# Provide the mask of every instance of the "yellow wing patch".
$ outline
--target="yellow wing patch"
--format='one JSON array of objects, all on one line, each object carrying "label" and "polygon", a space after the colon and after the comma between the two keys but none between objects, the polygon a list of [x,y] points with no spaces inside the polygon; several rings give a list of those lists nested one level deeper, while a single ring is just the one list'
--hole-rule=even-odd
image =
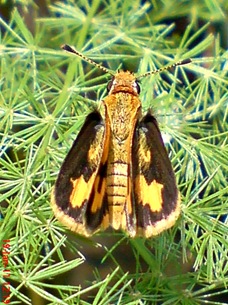
[{"label": "yellow wing patch", "polygon": [[163,185],[159,183],[154,180],[150,183],[148,185],[148,183],[143,175],[138,175],[135,179],[135,185],[136,187],[135,191],[137,194],[138,199],[141,203],[142,205],[146,205],[146,204],[150,206],[151,212],[160,212],[162,209],[163,200],[162,195]]},{"label": "yellow wing patch", "polygon": [[87,182],[84,180],[84,176],[82,175],[77,179],[73,180],[71,177],[70,181],[72,184],[73,185],[69,200],[71,204],[72,208],[80,208],[83,202],[88,200],[91,193],[92,187],[93,187],[96,176],[96,172],[91,175],[89,180]]}]

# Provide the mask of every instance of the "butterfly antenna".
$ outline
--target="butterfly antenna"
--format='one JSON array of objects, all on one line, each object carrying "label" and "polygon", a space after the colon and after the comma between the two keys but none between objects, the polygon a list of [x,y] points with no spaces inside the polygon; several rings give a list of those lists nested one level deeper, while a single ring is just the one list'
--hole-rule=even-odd
[{"label": "butterfly antenna", "polygon": [[114,76],[115,75],[112,71],[105,67],[97,63],[91,59],[87,57],[81,53],[74,49],[70,46],[66,44],[65,44],[61,46],[62,49],[70,53],[72,53],[81,58],[85,61],[89,63],[103,71],[103,72],[108,73]]},{"label": "butterfly antenna", "polygon": [[151,75],[161,73],[161,72],[169,70],[177,66],[188,64],[192,62],[193,61],[189,58],[178,62],[171,65],[166,66],[152,71],[150,71],[138,76],[137,79]]}]

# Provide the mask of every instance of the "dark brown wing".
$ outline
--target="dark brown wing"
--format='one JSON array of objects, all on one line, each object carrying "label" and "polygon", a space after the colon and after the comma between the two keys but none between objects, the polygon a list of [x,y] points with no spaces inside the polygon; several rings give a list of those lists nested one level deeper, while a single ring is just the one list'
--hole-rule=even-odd
[{"label": "dark brown wing", "polygon": [[74,232],[88,236],[94,233],[99,227],[104,220],[106,209],[103,199],[105,190],[105,181],[100,173],[104,170],[106,160],[102,160],[106,138],[105,131],[105,125],[102,116],[96,111],[88,115],[88,116],[83,126],[64,161],[61,168],[55,185],[52,194],[52,207],[57,218]]},{"label": "dark brown wing", "polygon": [[136,234],[148,237],[155,235],[170,227],[175,223],[180,211],[179,204],[179,195],[172,166],[167,154],[156,119],[148,112],[137,124],[133,140],[132,157],[133,194],[133,200],[135,205],[135,209],[137,232]]}]

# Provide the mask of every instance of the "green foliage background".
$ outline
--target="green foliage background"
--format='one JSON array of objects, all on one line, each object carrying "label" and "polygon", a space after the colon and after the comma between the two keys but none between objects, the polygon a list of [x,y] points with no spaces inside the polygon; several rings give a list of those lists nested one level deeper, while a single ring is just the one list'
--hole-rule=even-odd
[{"label": "green foliage background", "polygon": [[[0,19],[1,32],[0,55],[1,64],[0,121],[0,202],[1,206],[0,235],[1,242],[10,239],[9,263],[11,291],[10,304],[196,304],[227,304],[228,266],[227,174],[228,164],[227,136],[228,132],[227,89],[227,1],[172,1],[91,0],[83,1],[46,2],[20,1],[10,2],[9,21],[6,16]],[[87,240],[72,234],[66,237],[67,230],[54,219],[49,203],[51,190],[62,162],[86,116],[106,94],[105,89],[108,78],[101,71],[62,51],[59,46],[64,43],[72,45],[87,56],[114,70],[123,67],[140,74],[191,57],[193,62],[187,66],[179,67],[173,71],[143,79],[141,86],[141,100],[145,109],[152,107],[158,118],[161,128],[172,140],[167,147],[174,167],[182,198],[182,214],[175,227],[153,239],[147,240],[140,239],[130,240],[119,232],[106,232]],[[0,266],[0,283],[4,283],[4,267],[1,259]],[[90,275],[86,277],[86,265],[89,261]],[[9,2],[3,0],[2,6],[8,7]],[[91,263],[88,258],[93,259],[96,254],[96,262]]]}]

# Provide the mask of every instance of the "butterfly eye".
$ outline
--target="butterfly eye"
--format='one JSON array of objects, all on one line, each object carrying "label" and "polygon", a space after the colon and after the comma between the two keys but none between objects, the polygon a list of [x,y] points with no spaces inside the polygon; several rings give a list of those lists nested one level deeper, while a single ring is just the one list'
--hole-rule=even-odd
[{"label": "butterfly eye", "polygon": [[113,78],[108,82],[107,86],[107,90],[109,93],[112,87],[114,78]]},{"label": "butterfly eye", "polygon": [[135,90],[136,90],[139,95],[141,91],[141,90],[139,82],[136,80],[135,83]]}]

